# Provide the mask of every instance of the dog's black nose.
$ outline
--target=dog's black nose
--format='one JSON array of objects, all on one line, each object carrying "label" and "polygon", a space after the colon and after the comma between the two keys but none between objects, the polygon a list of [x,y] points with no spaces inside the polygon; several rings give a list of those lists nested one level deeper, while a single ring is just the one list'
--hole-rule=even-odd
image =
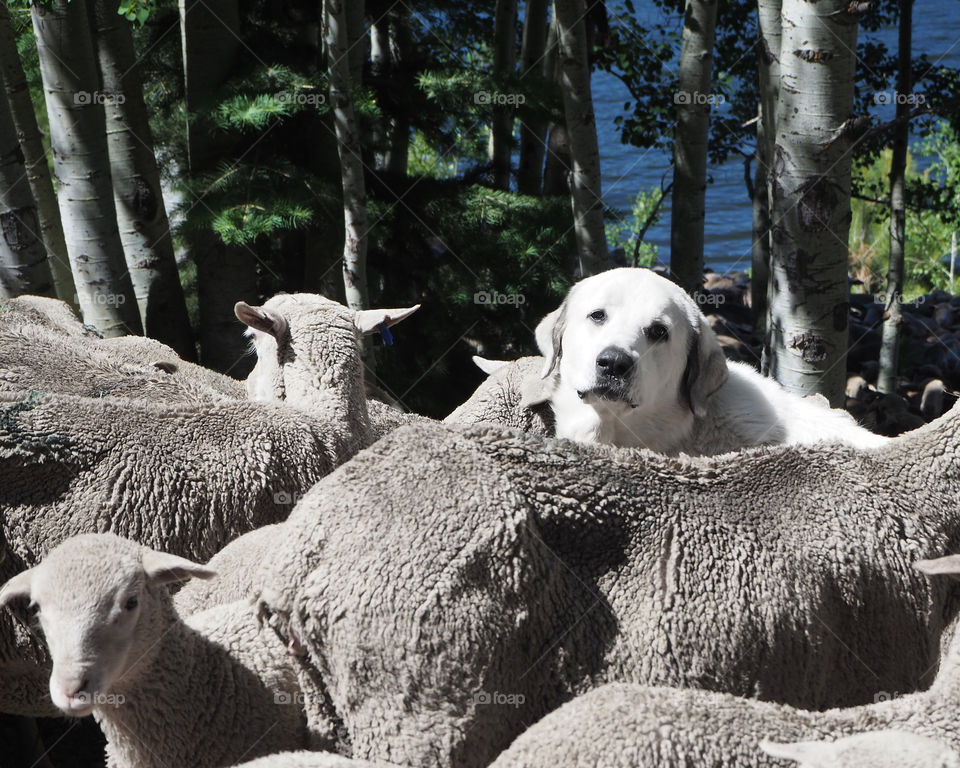
[{"label": "dog's black nose", "polygon": [[601,351],[597,358],[596,363],[598,373],[609,377],[622,378],[626,376],[630,371],[634,364],[633,358],[624,350],[614,347],[608,347]]}]

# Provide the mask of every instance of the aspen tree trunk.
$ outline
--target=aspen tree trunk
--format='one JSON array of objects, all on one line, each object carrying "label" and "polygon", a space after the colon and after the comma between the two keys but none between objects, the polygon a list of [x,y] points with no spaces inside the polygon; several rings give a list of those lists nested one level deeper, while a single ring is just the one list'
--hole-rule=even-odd
[{"label": "aspen tree trunk", "polygon": [[39,230],[50,266],[57,297],[71,305],[78,312],[77,294],[63,232],[57,200],[53,187],[48,164],[26,78],[18,52],[7,5],[0,3],[0,73],[19,141],[26,173],[36,208]]},{"label": "aspen tree trunk", "polygon": [[554,12],[557,18],[560,55],[560,85],[563,96],[566,126],[569,137],[572,164],[570,178],[571,197],[579,259],[580,272],[583,277],[596,274],[607,267],[607,248],[604,226],[599,152],[592,98],[583,5],[579,0],[554,0]]},{"label": "aspen tree trunk", "polygon": [[47,6],[35,2],[31,9],[50,128],[50,136],[63,230],[84,320],[106,337],[142,333],[142,327],[123,255],[114,206],[100,86],[85,0],[55,0]]},{"label": "aspen tree trunk", "polygon": [[[510,185],[511,157],[514,115],[512,105],[494,105],[490,136],[489,155],[493,170],[493,185],[499,189],[508,190]],[[497,0],[495,10],[493,74],[495,79],[500,81],[514,71],[516,62],[515,32],[517,13],[517,0]]]},{"label": "aspen tree trunk", "polygon": [[143,98],[140,70],[135,54],[130,23],[118,14],[118,0],[93,0],[94,29],[105,101],[106,133],[117,218],[126,261],[145,333],[175,349],[181,357],[194,361],[196,353],[176,263],[170,228],[161,192],[160,180],[146,108]]},{"label": "aspen tree trunk", "polygon": [[[543,170],[542,193],[548,196],[568,195],[569,191],[568,176],[571,163],[569,152],[569,144],[565,125],[551,122],[548,129]],[[553,82],[559,84],[559,37],[556,14],[554,13],[549,24],[546,51],[543,61],[543,76]]]},{"label": "aspen tree trunk", "polygon": [[780,71],[779,64],[781,32],[780,23],[781,0],[758,0],[759,53],[758,57],[759,119],[757,125],[757,141],[753,212],[751,299],[755,330],[762,336],[766,334],[768,303],[767,299],[770,264],[770,171],[776,139],[776,113],[779,94]]},{"label": "aspen tree trunk", "polygon": [[902,296],[904,277],[905,243],[905,177],[909,132],[908,114],[911,108],[907,98],[912,89],[911,52],[912,42],[912,12],[913,0],[900,0],[900,22],[898,38],[898,62],[896,112],[897,123],[894,129],[894,141],[890,177],[890,239],[886,305],[887,314],[883,327],[877,388],[883,393],[896,393],[897,376],[899,360],[900,329],[902,321]]},{"label": "aspen tree trunk", "polygon": [[[523,194],[536,195],[541,194],[545,145],[548,125],[546,118],[537,111],[529,113],[527,119],[521,121],[518,178],[518,191]],[[545,59],[548,29],[549,0],[527,0],[525,7],[520,70],[521,78],[553,77],[552,61],[549,74],[543,72]]]},{"label": "aspen tree trunk", "polygon": [[333,112],[340,159],[344,204],[345,237],[343,259],[343,274],[347,306],[356,310],[369,308],[368,290],[366,276],[367,228],[365,187],[358,130],[353,108],[347,47],[346,15],[344,8],[345,0],[324,0],[324,28],[327,51],[330,85],[330,105]]},{"label": "aspen tree trunk", "polygon": [[45,249],[40,236],[35,204],[31,193],[14,123],[5,98],[0,97],[0,298],[11,298],[25,294],[55,296],[53,280]]},{"label": "aspen tree trunk", "polygon": [[768,360],[771,374],[787,389],[802,395],[821,393],[837,406],[843,403],[848,332],[848,240],[850,217],[851,146],[847,121],[853,109],[857,25],[847,22],[847,0],[782,0],[781,80],[777,116],[777,134],[771,182],[772,245]]},{"label": "aspen tree trunk", "polygon": [[692,295],[697,293],[703,286],[705,198],[708,142],[714,38],[717,11],[716,0],[687,0],[683,28],[678,87],[674,100],[677,108],[677,120],[674,157],[674,181],[672,190],[670,263],[673,277],[682,288]]}]

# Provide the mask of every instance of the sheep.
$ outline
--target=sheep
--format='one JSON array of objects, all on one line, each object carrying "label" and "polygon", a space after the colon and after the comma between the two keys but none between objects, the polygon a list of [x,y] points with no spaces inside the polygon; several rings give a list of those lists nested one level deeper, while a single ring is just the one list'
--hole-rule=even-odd
[{"label": "sheep", "polygon": [[855,735],[828,742],[801,742],[786,744],[761,741],[759,746],[771,756],[798,762],[801,768],[960,768],[960,758],[957,753],[935,740],[904,731],[884,730]]},{"label": "sheep", "polygon": [[57,331],[63,334],[75,337],[96,337],[96,333],[81,323],[67,303],[53,298],[26,295],[0,301],[0,328],[7,329],[28,326],[38,326]]},{"label": "sheep", "polygon": [[[767,756],[803,761],[805,766],[923,766],[929,768],[960,765],[960,735],[955,726],[956,701],[960,693],[960,635],[955,633],[933,686],[928,691],[895,697],[880,696],[876,703],[849,708],[815,712],[712,692],[623,684],[606,685],[573,700],[527,730],[492,764],[491,768],[550,766],[554,768],[584,764],[641,768],[680,768],[691,764],[751,768],[780,764]],[[918,568],[928,574],[960,574],[960,556],[953,555],[917,563]],[[840,736],[847,737],[827,744],[809,743]],[[784,741],[804,743],[780,744],[768,740]],[[890,762],[877,762],[883,756]]]},{"label": "sheep", "polygon": [[869,453],[836,444],[767,447],[719,457],[687,459],[544,438],[486,426],[412,425],[386,436],[315,486],[294,509],[252,580],[262,615],[285,637],[298,638],[306,652],[301,665],[321,677],[356,757],[412,764],[480,766],[493,759],[524,727],[575,695],[608,682],[709,689],[812,708],[860,704],[873,700],[880,690],[906,692],[928,684],[942,630],[957,614],[946,584],[928,585],[910,565],[919,557],[946,550],[959,536],[960,461],[956,451],[960,408],[943,418]]},{"label": "sheep", "polygon": [[285,648],[272,631],[259,625],[248,602],[222,606],[181,620],[175,612],[166,584],[216,575],[210,569],[175,555],[159,552],[111,534],[88,534],[68,539],[53,549],[39,565],[17,575],[0,589],[0,607],[19,599],[29,601],[32,614],[42,630],[53,661],[49,682],[50,695],[57,708],[68,716],[81,717],[92,713],[106,736],[108,764],[116,768],[167,768],[174,765],[212,768],[278,751],[306,747],[311,741],[299,702],[301,694]]},{"label": "sheep", "polygon": [[544,362],[543,357],[524,357],[514,361],[491,361],[475,357],[474,362],[489,375],[471,397],[446,417],[443,423],[464,425],[482,423],[492,423],[515,428],[535,434],[553,435],[553,415],[548,402],[548,394],[541,392],[540,372]]},{"label": "sheep", "polygon": [[[42,555],[71,534],[111,531],[181,555],[206,560],[238,535],[286,517],[297,498],[319,479],[371,441],[360,367],[358,335],[395,322],[413,310],[369,310],[360,314],[316,296],[281,296],[258,308],[237,309],[255,325],[261,352],[250,389],[268,402],[213,400],[204,403],[156,402],[115,397],[89,398],[74,395],[0,391],[0,525],[11,561],[19,570],[36,564]],[[43,661],[9,623],[0,618],[0,683],[11,661],[25,655],[42,665]],[[20,714],[34,711],[38,703],[0,696],[0,710]]]}]

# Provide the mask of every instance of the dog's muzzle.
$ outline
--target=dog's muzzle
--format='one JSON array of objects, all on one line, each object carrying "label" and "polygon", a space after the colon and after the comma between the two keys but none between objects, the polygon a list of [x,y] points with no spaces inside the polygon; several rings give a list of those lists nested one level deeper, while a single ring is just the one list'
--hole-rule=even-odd
[{"label": "dog's muzzle", "polygon": [[594,387],[588,390],[579,390],[578,395],[582,401],[591,395],[600,399],[612,401],[624,401],[633,406],[629,398],[629,382],[635,367],[634,358],[627,351],[614,347],[607,347],[598,354],[596,361],[596,383]]}]

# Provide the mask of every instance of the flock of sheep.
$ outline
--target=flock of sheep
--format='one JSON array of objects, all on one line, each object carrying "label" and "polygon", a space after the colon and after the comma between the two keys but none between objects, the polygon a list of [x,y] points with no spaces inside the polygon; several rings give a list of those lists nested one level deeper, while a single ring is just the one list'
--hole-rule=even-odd
[{"label": "flock of sheep", "polygon": [[319,295],[276,296],[262,307],[236,306],[256,348],[257,365],[244,385],[181,360],[165,346],[143,338],[99,339],[57,301],[27,296],[0,305],[0,607],[0,713],[32,717],[93,714],[105,735],[111,767],[298,768],[577,766],[855,766],[960,767],[960,736],[953,709],[960,694],[960,637],[952,634],[960,605],[952,577],[960,571],[960,415],[956,408],[924,427],[870,449],[831,443],[770,446],[712,457],[676,456],[554,439],[550,406],[526,407],[544,364],[539,357],[493,366],[485,383],[442,423],[410,414],[366,394],[360,338],[400,321],[417,309],[352,311]]}]

